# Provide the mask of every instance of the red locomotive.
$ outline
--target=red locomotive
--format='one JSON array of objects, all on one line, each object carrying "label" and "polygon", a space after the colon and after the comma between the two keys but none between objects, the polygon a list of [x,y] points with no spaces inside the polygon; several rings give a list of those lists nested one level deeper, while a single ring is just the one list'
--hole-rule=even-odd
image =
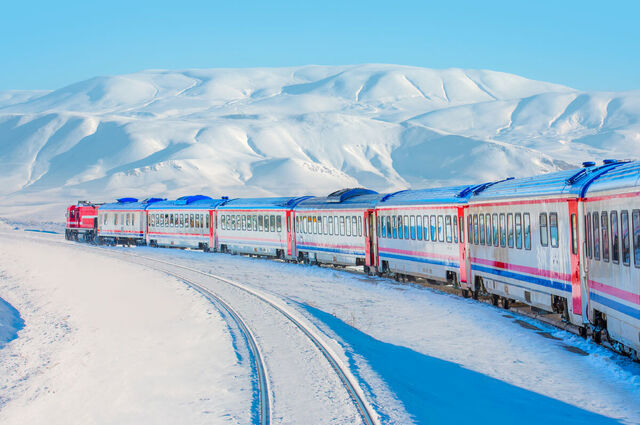
[{"label": "red locomotive", "polygon": [[86,241],[93,241],[97,235],[98,213],[99,205],[91,203],[87,201],[78,201],[77,205],[72,205],[67,208],[66,217],[66,221],[65,238],[68,240],[78,240],[81,238]]}]

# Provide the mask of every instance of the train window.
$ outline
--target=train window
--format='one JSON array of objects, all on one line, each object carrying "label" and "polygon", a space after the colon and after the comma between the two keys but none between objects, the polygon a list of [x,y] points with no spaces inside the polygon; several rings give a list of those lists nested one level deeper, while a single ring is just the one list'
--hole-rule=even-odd
[{"label": "train window", "polygon": [[530,214],[528,213],[523,213],[523,226],[524,244],[524,248],[530,251],[531,247],[531,233],[530,218]]},{"label": "train window", "polygon": [[[154,227],[155,225],[154,216],[155,218],[154,214],[151,214],[149,217],[149,223],[150,227]],[[102,221],[104,225],[104,215]]]},{"label": "train window", "polygon": [[357,217],[353,216],[351,219],[352,223],[352,236],[357,236]]},{"label": "train window", "polygon": [[[230,226],[230,230],[235,230],[236,228],[236,224],[235,215],[231,215],[227,217],[229,219],[228,223]],[[189,222],[187,222],[187,226],[190,227]],[[188,215],[186,218],[188,219]]]},{"label": "train window", "polygon": [[162,227],[162,214],[156,214],[155,217],[155,222],[157,227]]},{"label": "train window", "polygon": [[[197,214],[192,214],[190,215],[192,222],[192,227],[195,228],[199,228],[199,215]],[[240,226],[240,216],[238,216],[238,229]]]},{"label": "train window", "polygon": [[264,232],[269,232],[270,230],[270,224],[269,215],[264,215]]},{"label": "train window", "polygon": [[391,217],[389,216],[387,216],[386,220],[387,236],[388,238],[392,238],[392,234]]},{"label": "train window", "polygon": [[[168,217],[169,217],[168,224],[169,227],[174,227],[174,214],[169,214]],[[129,224],[129,220],[127,216],[127,224]]]},{"label": "train window", "polygon": [[454,243],[458,243],[458,228],[456,216],[452,216],[453,227],[453,231]]},{"label": "train window", "polygon": [[272,215],[270,217],[270,230],[271,232],[275,232],[276,227],[275,226],[275,217],[276,216]]},{"label": "train window", "polygon": [[492,216],[493,237],[493,245],[496,247],[500,246],[499,245],[499,237],[500,233],[498,223],[498,214],[494,213]]},{"label": "train window", "polygon": [[478,215],[474,214],[473,217],[473,242],[476,246],[477,245],[479,244],[478,225]]},{"label": "train window", "polygon": [[489,247],[491,244],[492,231],[491,228],[491,218],[490,214],[486,214],[485,218],[486,226],[486,243]]},{"label": "train window", "polygon": [[322,219],[322,216],[318,216],[317,218],[318,224],[318,234],[323,234],[324,232],[324,230],[323,225],[325,224]]},{"label": "train window", "polygon": [[132,213],[131,220],[131,225],[134,226],[135,226],[135,215],[136,214]]},{"label": "train window", "polygon": [[436,224],[437,220],[435,215],[431,215],[430,218],[430,227],[431,241],[435,242],[437,241]]},{"label": "train window", "polygon": [[[200,214],[195,214],[195,227],[198,228],[202,228],[202,215]],[[242,218],[243,219],[242,222],[243,230],[246,230],[246,220],[244,215]]]},{"label": "train window", "polygon": [[557,248],[559,245],[558,222],[558,218],[557,213],[549,213],[549,227],[550,239],[551,247]]},{"label": "train window", "polygon": [[294,224],[295,228],[295,232],[299,234],[300,232],[300,221],[298,216],[296,216],[295,219]]},{"label": "train window", "polygon": [[515,244],[517,249],[522,249],[522,222],[521,213],[516,213],[514,219],[515,217]]},{"label": "train window", "polygon": [[118,223],[118,214],[114,214],[114,225],[117,225]]},{"label": "train window", "polygon": [[633,239],[634,259],[634,263],[635,267],[640,267],[640,210],[635,209],[632,213],[632,219]]},{"label": "train window", "polygon": [[[169,227],[170,226],[169,223],[169,214],[164,214],[164,225],[165,227]],[[122,216],[121,219],[122,221]]]},{"label": "train window", "polygon": [[277,232],[281,232],[282,230],[282,216],[279,215],[275,217],[276,219],[276,230]]},{"label": "train window", "polygon": [[340,216],[340,235],[343,236],[345,235],[345,218],[344,216]]},{"label": "train window", "polygon": [[399,239],[403,239],[403,220],[401,215],[398,215],[397,218],[398,236]]},{"label": "train window", "polygon": [[[195,228],[195,219],[194,214],[190,214],[190,223],[189,223],[191,228]],[[237,216],[236,219],[236,224],[239,229],[240,224],[239,221],[239,216]]]},{"label": "train window", "polygon": [[179,227],[184,228],[184,214],[182,213],[180,214],[179,215]]},{"label": "train window", "polygon": [[460,242],[464,242],[464,218],[465,217],[461,216],[459,218],[459,231],[460,233],[459,238]]},{"label": "train window", "polygon": [[630,266],[630,245],[629,222],[628,211],[624,210],[620,214],[621,225],[622,247],[622,261],[625,266]]},{"label": "train window", "polygon": [[548,232],[547,213],[540,213],[539,219],[540,239],[541,246],[545,246],[544,247],[548,246]]},{"label": "train window", "polygon": [[124,223],[128,226],[130,223],[130,214],[128,213],[126,213],[126,223]]},{"label": "train window", "polygon": [[577,255],[578,251],[578,236],[577,215],[575,214],[571,214],[571,226],[572,248],[572,253]]},{"label": "train window", "polygon": [[451,216],[447,215],[445,217],[445,234],[446,242],[451,243],[452,241],[452,233]]},{"label": "train window", "polygon": [[210,218],[208,212],[205,217],[206,217],[206,228],[209,229],[210,227]]},{"label": "train window", "polygon": [[500,233],[500,246],[502,247],[506,247],[506,232],[505,217],[505,213],[500,213],[499,217]]},{"label": "train window", "polygon": [[392,223],[391,228],[392,235],[391,237],[395,239],[397,238],[396,220],[396,216],[394,215],[395,216],[391,216]]},{"label": "train window", "polygon": [[416,236],[418,240],[422,240],[422,233],[423,229],[422,222],[422,217],[423,216],[420,215],[416,216]]},{"label": "train window", "polygon": [[593,228],[592,226],[593,238],[593,255],[595,260],[600,260],[600,243],[599,220],[599,216],[597,212],[592,212],[592,220]]},{"label": "train window", "polygon": [[513,214],[508,212],[507,217],[507,239],[509,249],[514,247],[514,239],[513,218]]},{"label": "train window", "polygon": [[328,225],[327,216],[322,216],[322,224],[323,234],[327,235],[328,233]]},{"label": "train window", "polygon": [[258,217],[255,215],[254,214],[252,219],[253,223],[253,229],[254,231],[258,231]]},{"label": "train window", "polygon": [[[262,215],[258,215],[258,228],[260,232],[262,232],[264,228],[263,227],[263,217]],[[305,218],[304,217],[300,218],[304,221]],[[303,227],[304,229],[304,226]]]},{"label": "train window", "polygon": [[358,236],[362,236],[362,217],[357,217]]},{"label": "train window", "polygon": [[584,217],[585,228],[586,232],[586,254],[589,259],[593,258],[592,257],[592,254],[593,242],[591,230],[591,216],[588,212]]},{"label": "train window", "polygon": [[[241,224],[243,232],[244,231],[246,231],[246,216],[244,215],[242,215]],[[196,227],[198,227],[197,224]]]},{"label": "train window", "polygon": [[440,242],[444,242],[444,220],[442,215],[439,215],[437,219],[438,233],[438,241]]},{"label": "train window", "polygon": [[409,220],[407,214],[406,216],[405,214],[403,223],[404,227],[404,239],[409,239]]},{"label": "train window", "polygon": [[472,237],[473,233],[473,217],[472,215],[468,215],[468,242],[469,244],[473,243]]},{"label": "train window", "polygon": [[429,217],[426,215],[424,215],[423,218],[423,230],[424,240],[427,241],[429,240]]},{"label": "train window", "polygon": [[345,225],[346,223],[346,236],[351,236],[351,232],[352,228],[351,221],[349,216],[347,216],[345,220],[346,220]]},{"label": "train window", "polygon": [[328,219],[328,229],[329,235],[333,235],[334,224],[333,223],[333,216],[329,216]]},{"label": "train window", "polygon": [[338,216],[334,216],[334,221],[333,219],[334,227],[334,235],[338,235],[339,233],[339,223]]},{"label": "train window", "polygon": [[378,236],[383,238],[386,237],[386,227],[385,229],[386,222],[385,218],[382,216],[378,216],[377,218],[378,232]]},{"label": "train window", "polygon": [[410,215],[410,229],[411,239],[414,240],[416,239],[416,218],[413,214],[411,217]]},{"label": "train window", "polygon": [[618,218],[617,211],[611,211],[610,215],[611,235],[612,244],[611,247],[611,258],[614,263],[619,263],[620,257],[620,248]]},{"label": "train window", "polygon": [[479,241],[480,245],[484,245],[485,243],[485,217],[483,214],[479,214]]}]

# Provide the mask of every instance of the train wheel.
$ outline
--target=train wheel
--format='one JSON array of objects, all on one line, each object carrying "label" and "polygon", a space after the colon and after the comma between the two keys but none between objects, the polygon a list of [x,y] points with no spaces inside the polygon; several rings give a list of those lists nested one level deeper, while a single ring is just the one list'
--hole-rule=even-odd
[{"label": "train wheel", "polygon": [[499,302],[499,296],[494,294],[493,293],[491,297],[492,305],[494,306],[498,306]]},{"label": "train wheel", "polygon": [[502,300],[502,304],[504,309],[509,309],[510,303],[509,299],[505,297],[503,297]]},{"label": "train wheel", "polygon": [[478,300],[479,294],[479,293],[478,289],[476,289],[472,291],[471,294],[472,299],[477,300]]},{"label": "train wheel", "polygon": [[469,291],[466,289],[462,289],[461,292],[463,297],[465,298],[469,298]]}]

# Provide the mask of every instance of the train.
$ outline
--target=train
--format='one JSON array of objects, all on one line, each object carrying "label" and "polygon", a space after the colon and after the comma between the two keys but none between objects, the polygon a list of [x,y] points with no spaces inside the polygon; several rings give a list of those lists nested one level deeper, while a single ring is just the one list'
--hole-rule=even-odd
[{"label": "train", "polygon": [[516,301],[541,311],[558,315],[563,322],[573,325],[584,336],[590,335],[598,342],[606,340],[618,351],[640,361],[640,161],[605,160],[600,164],[585,162],[582,167],[523,178],[511,178],[477,184],[382,193],[363,188],[340,189],[326,196],[302,196],[259,198],[215,198],[201,195],[185,196],[172,201],[162,198],[120,198],[111,203],[95,204],[84,201],[67,208],[66,239],[81,239],[101,244],[187,248],[280,259],[285,261],[341,267],[362,267],[363,272],[403,281],[420,279],[457,288],[463,297],[488,297],[493,304],[507,308]]}]

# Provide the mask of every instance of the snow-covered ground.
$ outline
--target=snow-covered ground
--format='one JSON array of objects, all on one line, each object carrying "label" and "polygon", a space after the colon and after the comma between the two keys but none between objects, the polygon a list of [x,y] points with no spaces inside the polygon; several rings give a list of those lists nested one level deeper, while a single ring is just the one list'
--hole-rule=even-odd
[{"label": "snow-covered ground", "polygon": [[[248,423],[251,394],[249,369],[238,363],[227,328],[211,305],[177,280],[136,264],[136,254],[172,261],[242,282],[279,298],[318,326],[328,337],[335,340],[383,420],[383,424],[438,423],[640,423],[640,366],[579,338],[491,306],[426,289],[329,269],[194,251],[142,248],[111,248],[106,252],[81,244],[54,245],[38,242],[42,240],[60,240],[61,236],[6,230],[0,236],[0,296],[18,309],[26,324],[17,337],[0,350],[1,423],[68,423]],[[541,332],[523,327],[522,322],[536,325]],[[127,262],[107,253],[126,255]]]},{"label": "snow-covered ground", "polygon": [[382,191],[484,181],[529,175],[577,166],[583,161],[610,158],[640,158],[640,92],[581,92],[571,88],[494,71],[455,69],[440,70],[396,65],[367,64],[363,65],[228,69],[151,70],[125,75],[98,77],[49,92],[17,91],[0,93],[0,216],[62,221],[61,206],[78,200],[109,201],[121,196],[172,197],[201,193],[214,196],[283,195],[323,195],[344,187],[363,186]]}]

